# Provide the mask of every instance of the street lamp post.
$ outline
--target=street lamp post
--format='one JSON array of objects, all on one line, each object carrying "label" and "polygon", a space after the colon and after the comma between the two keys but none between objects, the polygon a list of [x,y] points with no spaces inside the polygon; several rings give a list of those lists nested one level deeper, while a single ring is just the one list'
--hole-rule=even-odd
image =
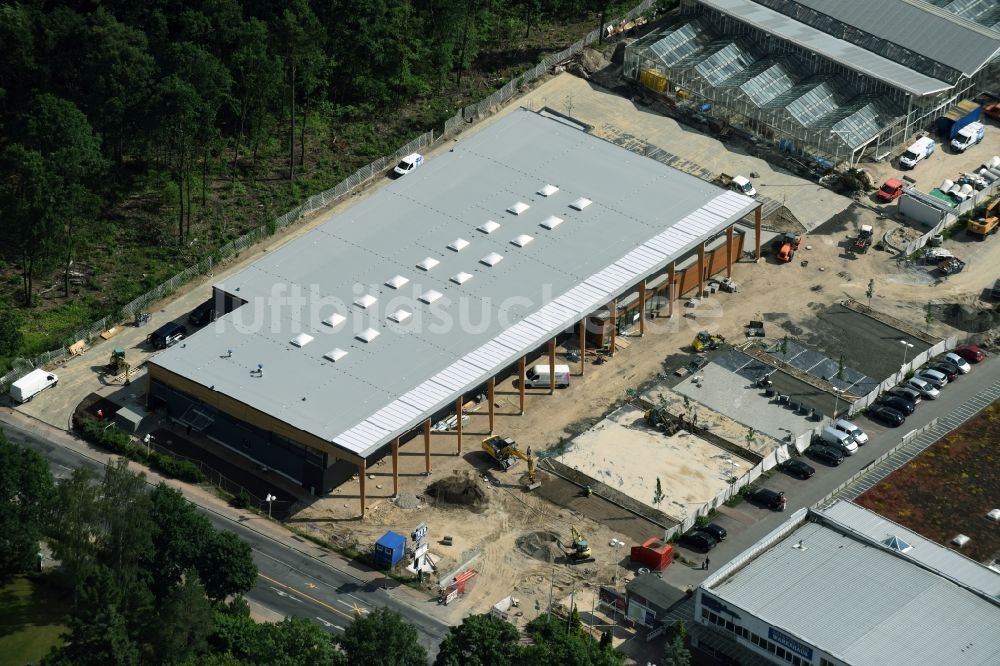
[{"label": "street lamp post", "polygon": [[833,417],[836,421],[839,404],[839,398],[841,394],[846,390],[844,389],[831,388],[835,393],[835,407],[833,413]]},{"label": "street lamp post", "polygon": [[147,447],[147,459],[150,454],[150,448],[151,442],[155,438],[150,434],[146,434],[143,440]]},{"label": "street lamp post", "polygon": [[906,358],[908,349],[913,347],[914,345],[905,340],[901,339],[899,341],[901,345],[903,345],[904,350],[903,353],[903,357],[902,366],[905,367],[906,362]]},{"label": "street lamp post", "polygon": [[271,514],[272,502],[276,500],[276,496],[269,493],[266,496],[265,500],[268,504],[268,517],[271,518]]}]

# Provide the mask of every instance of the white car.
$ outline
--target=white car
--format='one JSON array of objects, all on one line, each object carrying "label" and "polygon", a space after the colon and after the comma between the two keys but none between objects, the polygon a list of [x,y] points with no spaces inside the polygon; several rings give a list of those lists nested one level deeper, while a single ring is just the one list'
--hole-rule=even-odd
[{"label": "white car", "polygon": [[733,178],[731,182],[731,189],[747,196],[756,197],[757,193],[751,181],[744,176],[738,175]]},{"label": "white car", "polygon": [[865,445],[868,441],[868,436],[862,429],[849,421],[841,419],[834,422],[834,428],[843,432],[851,436],[858,445]]},{"label": "white car", "polygon": [[423,164],[424,158],[420,153],[413,153],[403,158],[397,166],[392,170],[396,177],[404,176]]},{"label": "white car", "polygon": [[922,397],[929,399],[936,399],[939,395],[939,391],[928,383],[918,378],[915,377],[908,380],[907,385],[908,386],[918,391]]},{"label": "white car", "polygon": [[966,359],[952,352],[950,352],[945,354],[943,358],[947,361],[956,366],[961,374],[968,374],[971,370],[971,366]]}]

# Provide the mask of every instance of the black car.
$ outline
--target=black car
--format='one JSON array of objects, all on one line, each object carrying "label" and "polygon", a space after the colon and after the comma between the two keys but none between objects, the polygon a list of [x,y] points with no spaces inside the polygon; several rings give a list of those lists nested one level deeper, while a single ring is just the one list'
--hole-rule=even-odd
[{"label": "black car", "polygon": [[757,488],[749,493],[748,497],[753,502],[773,510],[779,511],[783,511],[786,503],[784,492],[780,491],[775,491],[764,488]]},{"label": "black car", "polygon": [[214,299],[210,299],[203,303],[190,313],[187,321],[194,326],[203,326],[215,320],[216,318],[216,312]]},{"label": "black car", "polygon": [[187,334],[187,330],[185,326],[172,322],[165,324],[149,335],[146,340],[154,349],[164,349],[184,339]]},{"label": "black car", "polygon": [[906,387],[897,387],[886,392],[889,393],[888,394],[903,398],[915,405],[919,404],[922,400],[922,396],[919,392],[912,388]]},{"label": "black car", "polygon": [[912,415],[915,410],[915,405],[911,402],[899,396],[883,396],[878,403],[893,409],[905,415]]},{"label": "black car", "polygon": [[696,550],[700,550],[706,552],[714,548],[717,543],[716,539],[710,534],[699,529],[686,532],[680,539],[680,543]]},{"label": "black car", "polygon": [[778,468],[789,474],[803,480],[807,479],[814,475],[815,471],[813,467],[801,460],[797,459],[790,459],[780,464]]},{"label": "black car", "polygon": [[726,539],[727,535],[727,530],[723,527],[714,523],[709,523],[709,524],[699,527],[698,530],[709,534],[715,538],[718,543]]},{"label": "black car", "polygon": [[868,417],[890,427],[897,427],[903,424],[905,420],[905,416],[900,412],[888,406],[876,404],[868,408]]},{"label": "black car", "polygon": [[949,383],[955,380],[960,373],[957,367],[949,362],[939,362],[929,366],[928,369],[935,370],[945,375],[949,382]]},{"label": "black car", "polygon": [[819,444],[815,444],[807,448],[806,452],[813,458],[831,466],[836,466],[841,464],[844,459],[844,455],[841,450],[830,446]]}]

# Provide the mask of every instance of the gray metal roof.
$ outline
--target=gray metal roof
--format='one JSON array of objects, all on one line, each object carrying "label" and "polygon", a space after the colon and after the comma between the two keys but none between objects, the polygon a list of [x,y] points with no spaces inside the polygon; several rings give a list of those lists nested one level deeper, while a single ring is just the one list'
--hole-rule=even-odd
[{"label": "gray metal roof", "polygon": [[771,542],[738,557],[733,564],[706,581],[703,587],[729,605],[746,611],[786,633],[855,666],[910,666],[914,664],[960,664],[967,666],[1000,664],[1000,606],[882,547],[819,522],[806,521],[802,513],[760,543]]},{"label": "gray metal roof", "polygon": [[[519,109],[460,142],[447,151],[226,280],[218,287],[249,302],[150,361],[363,457],[368,456],[566,328],[758,206],[751,200],[596,138],[568,124]],[[400,309],[413,314],[400,324],[388,318]],[[428,257],[439,262],[427,271],[416,266]],[[501,226],[488,233],[478,229],[491,219]],[[299,346],[291,341],[302,332],[314,338]],[[549,229],[542,225],[552,215],[565,221]],[[396,289],[386,284],[398,275],[408,279]],[[519,202],[530,206],[519,215],[508,211]],[[532,239],[520,248],[511,241],[524,234]],[[459,238],[469,242],[459,251],[447,247]],[[548,184],[560,189],[546,197],[538,192]],[[439,292],[441,298],[428,305],[430,291]],[[249,375],[261,363],[262,377]],[[460,272],[473,276],[458,285]],[[356,338],[366,330],[369,343]]]},{"label": "gray metal roof", "polygon": [[[912,94],[925,95],[949,89],[951,84],[926,75],[842,39],[837,38],[750,0],[699,0],[702,4],[734,17],[738,20],[816,53],[856,71],[885,81]],[[822,3],[826,7],[840,6],[842,0]],[[882,2],[877,3],[868,1],[876,10],[881,8]]]},{"label": "gray metal roof", "polygon": [[835,0],[792,0],[797,4],[807,7],[874,36],[898,45],[971,76],[1000,53],[1000,36],[984,27],[928,3],[917,0]]},{"label": "gray metal roof", "polygon": [[951,578],[969,587],[1000,600],[1000,574],[952,549],[944,547],[874,512],[851,502],[839,500],[829,506],[816,512],[844,527],[857,532],[875,541],[882,542],[891,536],[901,540],[913,548],[905,552],[906,556]]}]

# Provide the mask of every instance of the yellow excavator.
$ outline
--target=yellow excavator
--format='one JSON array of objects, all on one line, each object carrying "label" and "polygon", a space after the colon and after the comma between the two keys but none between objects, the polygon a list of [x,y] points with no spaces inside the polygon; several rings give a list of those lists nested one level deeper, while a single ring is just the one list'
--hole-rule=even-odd
[{"label": "yellow excavator", "polygon": [[482,440],[482,448],[489,456],[498,462],[502,470],[506,471],[517,463],[519,458],[527,463],[529,484],[535,484],[535,460],[530,448],[524,453],[518,447],[516,441],[508,437],[492,436]]},{"label": "yellow excavator", "polygon": [[130,384],[130,378],[131,366],[127,361],[125,357],[125,352],[124,348],[115,348],[110,357],[109,362],[106,367],[109,375],[118,376],[124,373],[125,384]]},{"label": "yellow excavator", "polygon": [[699,331],[692,343],[692,348],[697,354],[707,350],[714,350],[719,348],[719,346],[725,342],[725,338],[720,335],[713,335],[706,331]]},{"label": "yellow excavator", "polygon": [[1000,196],[989,204],[985,209],[981,208],[976,209],[972,217],[968,220],[967,227],[967,232],[972,235],[979,236],[981,240],[987,238],[985,237],[997,230],[999,219],[997,209],[1000,204]]},{"label": "yellow excavator", "polygon": [[587,539],[579,532],[575,526],[571,526],[572,543],[573,551],[568,554],[571,563],[576,564],[594,562],[595,560],[592,555],[592,550]]}]

